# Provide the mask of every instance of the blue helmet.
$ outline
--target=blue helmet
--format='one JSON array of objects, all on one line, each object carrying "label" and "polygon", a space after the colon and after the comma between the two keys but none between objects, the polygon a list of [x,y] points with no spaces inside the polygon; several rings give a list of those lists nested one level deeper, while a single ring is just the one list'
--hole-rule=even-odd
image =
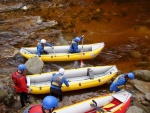
[{"label": "blue helmet", "polygon": [[57,98],[56,98],[53,96],[46,96],[43,100],[42,105],[46,110],[50,110],[52,108],[56,108],[58,106],[58,102]]},{"label": "blue helmet", "polygon": [[80,42],[80,39],[81,38],[77,37],[73,40],[76,42]]},{"label": "blue helmet", "polygon": [[19,70],[21,71],[26,70],[26,66],[24,64],[20,64],[18,67],[18,71]]},{"label": "blue helmet", "polygon": [[128,77],[133,80],[134,79],[134,75],[131,71],[129,74],[128,72]]}]

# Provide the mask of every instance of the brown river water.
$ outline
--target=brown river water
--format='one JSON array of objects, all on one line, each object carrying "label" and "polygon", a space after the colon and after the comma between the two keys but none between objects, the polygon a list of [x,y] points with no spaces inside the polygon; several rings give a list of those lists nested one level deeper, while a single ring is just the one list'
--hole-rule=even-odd
[{"label": "brown river water", "polygon": [[[150,70],[150,0],[77,0],[75,5],[70,4],[61,8],[48,8],[48,1],[44,0],[46,1],[40,2],[35,2],[34,5],[38,5],[38,8],[27,12],[16,12],[8,13],[10,14],[4,17],[7,19],[18,18],[22,16],[40,16],[47,20],[55,20],[63,24],[56,28],[61,31],[63,35],[65,40],[70,41],[74,37],[68,38],[66,34],[72,33],[73,36],[78,35],[80,36],[84,34],[85,35],[84,40],[84,44],[96,43],[100,42],[104,42],[105,46],[103,50],[95,59],[89,60],[84,61],[84,63],[95,65],[108,65],[115,64],[120,71],[124,72],[128,72],[132,70],[141,69],[146,69]],[[71,92],[65,92],[64,94],[66,103],[68,100],[72,103],[105,93],[108,93],[109,84],[100,87]],[[54,64],[63,66],[64,61],[61,63],[54,63]],[[138,53],[139,57],[133,56],[132,53]],[[14,46],[19,48],[25,45],[18,45]],[[37,42],[36,41],[31,44],[35,46]],[[70,0],[74,3],[76,1]],[[58,0],[58,2],[64,0]],[[65,2],[61,2],[62,4]],[[55,41],[55,39],[52,40]]]}]

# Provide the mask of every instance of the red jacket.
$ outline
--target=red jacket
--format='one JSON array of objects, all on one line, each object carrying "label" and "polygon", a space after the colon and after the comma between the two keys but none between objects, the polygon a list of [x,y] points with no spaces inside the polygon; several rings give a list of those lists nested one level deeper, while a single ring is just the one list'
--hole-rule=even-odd
[{"label": "red jacket", "polygon": [[17,93],[26,92],[28,92],[27,85],[27,81],[25,75],[21,74],[17,72],[13,73],[14,75],[15,76],[16,76],[17,81],[14,85],[14,87]]}]

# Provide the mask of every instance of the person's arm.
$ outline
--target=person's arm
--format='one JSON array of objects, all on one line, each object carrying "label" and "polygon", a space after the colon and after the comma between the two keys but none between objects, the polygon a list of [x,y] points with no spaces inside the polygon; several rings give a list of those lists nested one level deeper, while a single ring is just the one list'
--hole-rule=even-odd
[{"label": "person's arm", "polygon": [[51,47],[52,47],[52,44],[47,43],[44,45]]},{"label": "person's arm", "polygon": [[27,87],[26,78],[24,77],[22,77],[18,80],[20,80],[20,86],[24,93],[25,91],[27,94],[28,90]]},{"label": "person's arm", "polygon": [[42,48],[43,47],[39,46],[37,48],[37,54],[39,58],[41,56],[41,52]]},{"label": "person's arm", "polygon": [[52,83],[54,79],[54,76],[56,75],[53,75],[50,81],[50,83]]},{"label": "person's arm", "polygon": [[69,84],[65,77],[63,77],[63,81],[68,88],[69,86]]},{"label": "person's arm", "polygon": [[78,45],[79,44],[75,43],[71,46],[73,46],[75,52],[77,53],[82,52],[78,49]]}]

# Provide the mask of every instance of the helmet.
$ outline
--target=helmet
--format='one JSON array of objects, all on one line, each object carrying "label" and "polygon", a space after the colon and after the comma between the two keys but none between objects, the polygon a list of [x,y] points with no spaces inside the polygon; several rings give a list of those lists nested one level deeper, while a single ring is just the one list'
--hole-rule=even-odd
[{"label": "helmet", "polygon": [[24,64],[20,64],[18,67],[18,71],[19,70],[21,71],[26,70],[26,66]]},{"label": "helmet", "polygon": [[56,108],[58,105],[58,99],[57,101],[56,97],[52,96],[47,96],[43,99],[42,106],[47,110],[49,110],[54,107]]},{"label": "helmet", "polygon": [[129,74],[128,72],[128,77],[133,80],[134,79],[134,75],[131,71]]},{"label": "helmet", "polygon": [[62,68],[60,68],[59,71],[60,74],[64,74],[65,70]]},{"label": "helmet", "polygon": [[80,42],[80,39],[81,38],[77,37],[73,40],[76,42]]},{"label": "helmet", "polygon": [[45,39],[41,39],[41,43],[46,43],[46,40]]}]

